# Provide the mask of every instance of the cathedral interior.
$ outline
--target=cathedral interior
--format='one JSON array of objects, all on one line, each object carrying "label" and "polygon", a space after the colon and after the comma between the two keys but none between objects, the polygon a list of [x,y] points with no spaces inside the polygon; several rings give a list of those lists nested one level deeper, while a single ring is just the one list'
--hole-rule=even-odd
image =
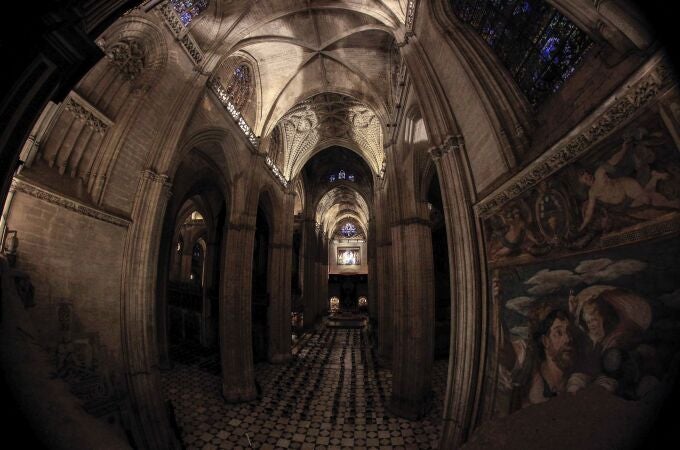
[{"label": "cathedral interior", "polygon": [[680,101],[670,13],[652,2],[601,0],[55,0],[42,2],[12,2],[6,17],[20,26],[2,30],[6,80],[0,103],[0,364],[2,368],[3,435],[27,448],[70,449],[432,449],[680,449],[673,418],[677,412],[680,351]]}]

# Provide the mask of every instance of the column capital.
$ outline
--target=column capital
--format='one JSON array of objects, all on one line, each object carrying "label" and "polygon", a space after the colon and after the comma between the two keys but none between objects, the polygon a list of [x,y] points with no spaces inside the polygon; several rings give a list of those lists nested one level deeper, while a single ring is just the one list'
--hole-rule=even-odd
[{"label": "column capital", "polygon": [[432,147],[427,151],[434,160],[438,160],[446,154],[450,152],[462,151],[465,145],[463,136],[458,134],[459,135],[447,135],[442,145],[435,146]]}]

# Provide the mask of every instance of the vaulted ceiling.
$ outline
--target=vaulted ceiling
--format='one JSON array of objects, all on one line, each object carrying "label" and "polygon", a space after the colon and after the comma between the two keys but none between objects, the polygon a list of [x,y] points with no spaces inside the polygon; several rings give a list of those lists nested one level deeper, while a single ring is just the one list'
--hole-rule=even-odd
[{"label": "vaulted ceiling", "polygon": [[[390,113],[390,102],[392,85],[389,81],[395,65],[394,38],[403,29],[407,0],[266,0],[255,2],[249,0],[213,1],[209,8],[192,23],[190,30],[209,60],[222,61],[234,54],[246,55],[256,63],[258,98],[258,123],[250,124],[256,134],[264,138],[280,123],[284,129],[284,134],[293,144],[286,147],[285,167],[280,167],[288,180],[294,177],[314,151],[330,139],[344,140],[343,145],[358,151],[376,174],[380,173],[384,156],[382,150],[382,130]],[[304,135],[292,137],[289,132],[293,130]]]}]

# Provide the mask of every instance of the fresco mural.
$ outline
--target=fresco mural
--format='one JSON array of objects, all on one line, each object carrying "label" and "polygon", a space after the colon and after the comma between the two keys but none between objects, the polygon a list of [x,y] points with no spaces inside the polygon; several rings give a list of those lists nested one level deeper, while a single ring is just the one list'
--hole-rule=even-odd
[{"label": "fresco mural", "polygon": [[501,415],[596,385],[624,399],[633,401],[643,399],[676,373],[680,362],[680,151],[657,109],[638,114],[631,123],[594,145],[586,155],[564,167],[483,220],[492,296],[492,320],[498,328],[489,343],[495,369],[489,381],[496,386],[492,401],[495,414]]},{"label": "fresco mural", "polygon": [[507,413],[531,404],[540,403],[567,392],[576,392],[594,383],[613,393],[629,400],[641,399],[652,390],[670,373],[680,357],[678,350],[680,343],[680,267],[677,263],[680,250],[680,240],[673,238],[650,245],[634,246],[541,264],[500,269],[495,272],[494,288],[500,304],[502,343],[500,347],[497,402]]},{"label": "fresco mural", "polygon": [[648,114],[648,116],[600,143],[584,158],[566,167],[525,194],[506,205],[497,213],[485,220],[488,255],[491,265],[501,265],[509,263],[524,263],[597,249],[631,241],[631,232],[650,235],[658,234],[653,230],[669,222],[678,223],[680,210],[680,155],[672,137],[658,114]]}]

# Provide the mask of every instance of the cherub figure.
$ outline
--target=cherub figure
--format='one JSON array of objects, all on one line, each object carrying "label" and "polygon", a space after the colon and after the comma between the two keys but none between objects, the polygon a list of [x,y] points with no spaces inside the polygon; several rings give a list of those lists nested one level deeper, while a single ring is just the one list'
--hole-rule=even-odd
[{"label": "cherub figure", "polygon": [[[638,174],[648,179],[643,187],[638,179],[628,176],[613,177],[616,167],[637,142],[635,135],[628,134],[624,138],[624,142],[621,149],[613,155],[606,163],[602,164],[592,173],[585,169],[580,170],[578,174],[579,181],[588,188],[588,198],[584,205],[583,220],[578,231],[584,230],[592,221],[598,202],[608,208],[617,208],[632,209],[642,207],[647,207],[671,209],[680,209],[680,200],[671,200],[656,191],[656,186],[659,180],[663,180],[669,177],[668,173],[658,171],[650,169],[648,151],[643,154],[634,153],[634,159]],[[658,212],[651,215],[658,216]],[[642,218],[647,218],[644,213]]]}]

